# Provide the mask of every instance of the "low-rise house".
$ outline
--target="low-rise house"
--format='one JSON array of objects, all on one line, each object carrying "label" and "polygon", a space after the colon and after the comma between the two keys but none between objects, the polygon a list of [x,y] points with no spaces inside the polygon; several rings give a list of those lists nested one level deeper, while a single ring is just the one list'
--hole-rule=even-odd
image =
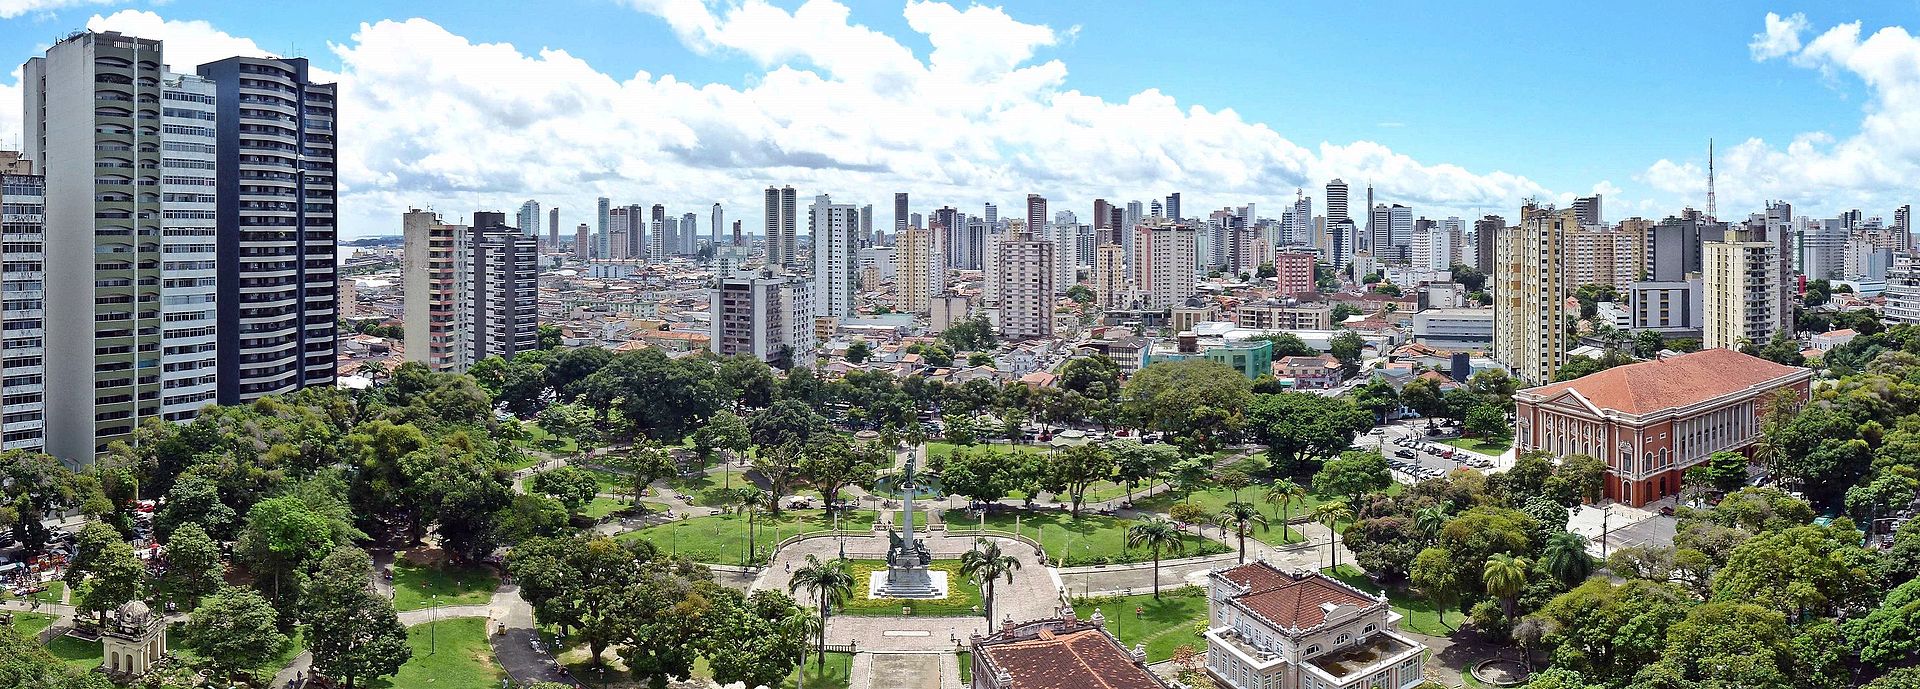
[{"label": "low-rise house", "polygon": [[1297,390],[1328,389],[1340,384],[1342,377],[1342,368],[1338,360],[1326,353],[1316,356],[1287,356],[1276,362],[1273,367],[1276,379],[1292,381],[1292,387]]},{"label": "low-rise house", "polygon": [[1104,629],[1104,618],[1097,612],[1087,620],[1078,620],[1071,607],[1062,607],[1058,618],[1019,623],[1007,621],[994,635],[971,637],[971,689],[1168,689],[1169,685],[1146,667],[1144,647],[1126,649]]},{"label": "low-rise house", "polygon": [[1392,611],[1385,596],[1372,594],[1318,573],[1283,571],[1262,561],[1210,572],[1206,671],[1223,686],[1241,689],[1408,689],[1423,682],[1424,645],[1399,633],[1400,614]]}]

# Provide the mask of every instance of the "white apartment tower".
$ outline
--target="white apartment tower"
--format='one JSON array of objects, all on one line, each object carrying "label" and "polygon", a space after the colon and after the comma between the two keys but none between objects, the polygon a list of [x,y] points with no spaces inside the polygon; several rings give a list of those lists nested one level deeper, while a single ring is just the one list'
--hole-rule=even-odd
[{"label": "white apartment tower", "polygon": [[1128,304],[1127,285],[1127,278],[1124,247],[1117,244],[1102,244],[1095,249],[1094,264],[1094,289],[1100,306],[1105,309],[1116,309],[1123,308]]},{"label": "white apartment tower", "polygon": [[903,312],[917,314],[929,312],[931,298],[935,294],[934,265],[937,259],[933,242],[934,232],[926,228],[909,227],[898,231],[894,257],[896,262],[894,283],[896,308]]},{"label": "white apartment tower", "polygon": [[719,278],[710,294],[710,351],[721,356],[747,355],[786,367],[811,364],[815,348],[814,317],[810,283],[798,276],[778,275],[768,269],[755,273],[741,273]]},{"label": "white apartment tower", "polygon": [[[218,344],[217,197],[215,193],[218,145],[215,82],[195,75],[167,74],[163,80],[164,175],[161,187],[163,197],[161,311],[164,324],[161,364],[162,417],[175,421],[192,419],[201,407],[218,401]],[[260,297],[236,292],[234,296],[244,301]]]},{"label": "white apartment tower", "polygon": [[1001,246],[1002,274],[1000,329],[1002,334],[1011,339],[1050,337],[1053,333],[1055,289],[1055,242],[1036,237],[1028,231],[1024,222],[1010,227],[1008,239]]},{"label": "white apartment tower", "polygon": [[1702,244],[1703,347],[1737,348],[1745,344],[1763,345],[1778,331],[1779,315],[1783,307],[1780,298],[1779,254],[1774,243],[1762,241],[1709,241]]},{"label": "white apartment tower", "polygon": [[537,200],[527,200],[520,207],[516,215],[517,226],[525,236],[533,237],[537,235],[541,219],[540,215],[541,207]]},{"label": "white apartment tower", "polygon": [[0,151],[0,279],[4,279],[4,289],[0,291],[0,329],[6,334],[0,340],[0,405],[4,405],[5,415],[0,417],[0,448],[38,451],[45,447],[44,386],[45,366],[44,243],[46,191],[44,178],[34,173],[31,162],[18,159],[18,153]]},{"label": "white apartment tower", "polygon": [[829,195],[821,194],[816,197],[809,210],[812,239],[814,291],[816,316],[843,317],[854,314],[854,273],[856,269],[855,236],[859,221],[857,208],[850,204],[833,204]]},{"label": "white apartment tower", "polygon": [[459,289],[460,237],[466,233],[466,227],[443,224],[438,213],[410,208],[403,217],[403,272],[404,354],[407,361],[420,362],[435,372],[456,372],[464,358],[464,342],[458,331],[462,312]]}]

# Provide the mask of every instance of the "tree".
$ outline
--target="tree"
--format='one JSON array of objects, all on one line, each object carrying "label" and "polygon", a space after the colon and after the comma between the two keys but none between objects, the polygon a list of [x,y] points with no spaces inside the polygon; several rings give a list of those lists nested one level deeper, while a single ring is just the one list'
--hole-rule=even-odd
[{"label": "tree", "polygon": [[1021,568],[1022,564],[1015,556],[1003,553],[997,542],[980,537],[975,543],[975,547],[960,556],[960,575],[971,578],[982,586],[986,605],[985,609],[990,633],[993,624],[996,595],[996,583],[1003,578],[1010,584],[1013,579],[1013,572]]},{"label": "tree", "polygon": [[849,442],[838,434],[810,444],[804,449],[799,470],[822,494],[829,504],[837,504],[840,490],[855,481],[871,477],[885,465],[888,459],[880,449],[861,441]]},{"label": "tree", "polygon": [[[1343,331],[1329,340],[1329,353],[1351,372],[1359,363],[1361,355],[1367,344],[1363,337],[1352,331]],[[1336,317],[1336,323],[1345,319]],[[1340,309],[1336,306],[1336,313]]]},{"label": "tree", "polygon": [[1270,504],[1277,504],[1280,508],[1280,517],[1283,527],[1283,535],[1290,531],[1290,508],[1293,502],[1297,500],[1304,501],[1307,495],[1306,490],[1296,482],[1285,478],[1273,479],[1262,494],[1264,500]]},{"label": "tree", "polygon": [[1683,618],[1695,604],[1687,592],[1672,583],[1631,580],[1617,586],[1604,577],[1595,577],[1545,603],[1533,616],[1550,623],[1541,644],[1553,650],[1553,664],[1556,669],[1579,673],[1597,684],[1624,686],[1637,672],[1659,660],[1664,649],[1669,627]]},{"label": "tree", "polygon": [[1117,363],[1106,355],[1096,355],[1072,358],[1062,366],[1058,383],[1061,388],[1088,396],[1105,398],[1118,394],[1121,388],[1121,372]]},{"label": "tree", "polygon": [[1563,584],[1570,588],[1577,585],[1588,577],[1592,570],[1592,562],[1586,552],[1586,538],[1577,534],[1564,531],[1558,531],[1548,536],[1542,552],[1542,563],[1551,574]]},{"label": "tree", "polygon": [[1346,496],[1350,504],[1358,504],[1362,495],[1372,491],[1384,489],[1392,484],[1390,469],[1384,457],[1378,451],[1346,451],[1339,458],[1327,463],[1323,469],[1314,476],[1313,483],[1316,489],[1323,492]]},{"label": "tree", "polygon": [[990,349],[995,346],[995,338],[992,325],[983,314],[973,318],[949,325],[940,335],[941,341],[948,343],[957,351],[977,351]]},{"label": "tree", "polygon": [[622,615],[633,601],[629,596],[630,590],[640,584],[641,575],[637,568],[633,551],[608,538],[533,538],[515,546],[507,556],[507,571],[520,586],[522,595],[534,610],[537,622],[543,625],[558,625],[564,634],[575,634],[588,645],[594,663],[599,665],[605,648],[623,638],[622,632],[629,622]]},{"label": "tree", "polygon": [[651,484],[655,481],[672,476],[678,472],[678,467],[668,451],[652,444],[642,443],[634,446],[625,452],[610,456],[606,463],[626,474],[629,481],[635,508],[648,495]]},{"label": "tree", "polygon": [[1400,392],[1400,399],[1404,405],[1425,417],[1440,417],[1446,410],[1445,401],[1437,383],[1427,377],[1417,377],[1404,385]]},{"label": "tree", "polygon": [[1325,526],[1331,533],[1329,540],[1329,549],[1333,567],[1338,568],[1338,544],[1341,537],[1337,526],[1340,522],[1353,520],[1354,514],[1347,501],[1336,499],[1323,502],[1315,506],[1314,513],[1315,520]]},{"label": "tree", "polygon": [[1471,436],[1483,438],[1505,438],[1513,433],[1504,413],[1498,408],[1484,404],[1474,408],[1468,412],[1464,426],[1465,432]]},{"label": "tree", "polygon": [[443,548],[458,560],[475,560],[492,551],[495,522],[499,515],[510,506],[515,495],[509,473],[504,466],[482,455],[471,452],[458,452],[444,456],[419,484],[427,497],[423,504],[424,515],[432,524]]},{"label": "tree", "polygon": [[1283,332],[1281,333],[1250,338],[1252,340],[1264,340],[1272,343],[1272,356],[1276,359],[1288,356],[1315,356],[1319,351],[1308,345],[1297,335]]},{"label": "tree", "polygon": [[79,594],[76,607],[80,610],[99,614],[102,625],[106,623],[106,613],[128,602],[140,599],[145,593],[146,568],[130,545],[116,538],[88,560],[79,578],[71,568],[66,575],[70,587],[78,580],[77,590]]},{"label": "tree", "polygon": [[159,537],[166,538],[182,525],[197,524],[207,535],[221,537],[231,536],[237,515],[234,510],[222,501],[217,483],[199,471],[188,471],[180,476],[166,494],[164,503],[154,517],[154,530]]},{"label": "tree", "polygon": [[871,356],[872,350],[871,346],[863,339],[855,339],[849,346],[844,357],[848,363],[855,364],[859,364],[863,363]]},{"label": "tree", "polygon": [[1245,563],[1245,541],[1252,528],[1256,524],[1264,530],[1268,525],[1267,518],[1251,503],[1236,500],[1228,503],[1218,517],[1219,521],[1233,526],[1238,542],[1238,562]]},{"label": "tree", "polygon": [[1770,450],[1767,465],[1774,474],[1803,490],[1813,505],[1828,507],[1841,505],[1846,489],[1858,483],[1870,466],[1871,447],[1859,434],[1859,424],[1829,404],[1816,403],[1797,408],[1778,399],[1772,401],[1767,421],[1763,425],[1765,441]]},{"label": "tree", "polygon": [[240,671],[255,668],[273,658],[287,642],[287,637],[277,629],[278,616],[274,608],[265,598],[250,590],[229,587],[207,598],[190,614],[185,631],[186,645],[208,661],[215,669],[218,676],[226,677]]},{"label": "tree", "polygon": [[590,459],[592,451],[603,439],[600,423],[591,409],[581,404],[553,404],[539,412],[537,422],[540,427],[556,437],[573,440],[582,460]]},{"label": "tree", "polygon": [[1082,305],[1092,304],[1095,300],[1096,296],[1092,289],[1080,284],[1071,285],[1067,290],[1066,295],[1070,300]]},{"label": "tree", "polygon": [[1401,406],[1398,393],[1391,384],[1381,378],[1375,378],[1354,389],[1353,396],[1355,406],[1371,413],[1373,422],[1382,421]]},{"label": "tree", "polygon": [[1132,492],[1139,484],[1148,483],[1165,474],[1179,459],[1178,451],[1164,444],[1145,445],[1129,439],[1110,443],[1106,446],[1115,459],[1115,480],[1125,485],[1127,492],[1127,504],[1132,504]]},{"label": "tree", "polygon": [[960,448],[945,457],[938,469],[941,476],[943,488],[950,493],[964,496],[979,502],[995,502],[1005,497],[1017,481],[1018,464],[1013,457],[989,447]]},{"label": "tree", "polygon": [[1788,333],[1783,331],[1775,334],[1767,344],[1750,353],[1773,362],[1790,366],[1804,366],[1806,362],[1805,356],[1801,354],[1802,349],[1796,339]]},{"label": "tree", "polygon": [[844,605],[851,597],[855,583],[848,562],[841,559],[822,561],[810,553],[804,565],[794,571],[788,587],[790,593],[805,589],[815,598],[820,624],[817,639],[817,665],[824,665],[824,623],[836,606]]},{"label": "tree", "polygon": [[0,525],[11,528],[13,537],[31,553],[40,553],[44,548],[50,534],[42,522],[45,516],[85,504],[100,493],[97,485],[89,485],[55,458],[49,455],[21,450],[10,450],[0,454]]},{"label": "tree", "polygon": [[1505,617],[1511,623],[1515,617],[1516,600],[1521,590],[1525,588],[1530,564],[1526,559],[1512,556],[1504,553],[1499,553],[1490,558],[1485,564],[1482,577],[1488,595],[1500,599]]},{"label": "tree", "polygon": [[695,450],[702,468],[708,464],[717,451],[724,450],[737,454],[746,452],[751,446],[751,436],[746,422],[730,411],[721,410],[710,417],[705,425],[695,431],[693,438]]},{"label": "tree", "polygon": [[188,524],[176,529],[166,542],[163,550],[166,566],[160,585],[168,594],[185,603],[182,607],[191,608],[201,597],[212,593],[220,587],[225,569],[219,545],[196,524]]},{"label": "tree", "polygon": [[310,565],[316,563],[336,546],[366,538],[350,524],[351,510],[331,489],[317,483],[301,486],[291,494],[260,501],[250,509],[234,552],[236,560],[245,566],[254,577],[254,585],[273,600],[281,618],[290,624],[298,594]]},{"label": "tree", "polygon": [[1111,479],[1115,470],[1115,458],[1100,444],[1085,444],[1068,448],[1055,454],[1053,458],[1046,462],[1040,484],[1043,489],[1056,494],[1065,494],[1069,500],[1071,514],[1077,518],[1087,490],[1094,483]]},{"label": "tree", "polygon": [[1173,436],[1178,442],[1195,448],[1212,449],[1225,439],[1238,431],[1243,421],[1243,411],[1251,400],[1251,382],[1236,370],[1222,363],[1206,360],[1187,360],[1152,364],[1140,370],[1125,385],[1130,414],[1142,424]]},{"label": "tree", "polygon": [[586,471],[573,467],[562,467],[537,474],[532,478],[530,487],[533,492],[552,497],[564,507],[569,514],[576,513],[593,499],[598,491],[598,484],[595,478]]},{"label": "tree", "polygon": [[1913,659],[1920,649],[1920,612],[1920,580],[1906,582],[1890,591],[1880,605],[1865,616],[1848,621],[1845,628],[1847,636],[1858,651],[1861,660],[1885,668]]},{"label": "tree", "polygon": [[1144,521],[1137,522],[1128,528],[1126,535],[1127,547],[1144,547],[1152,552],[1154,566],[1153,567],[1154,596],[1157,600],[1160,594],[1159,577],[1160,560],[1163,552],[1179,554],[1185,551],[1185,543],[1179,531],[1172,522],[1156,517],[1152,517]]},{"label": "tree", "polygon": [[1859,546],[1861,535],[1844,520],[1839,520],[1832,526],[1803,526],[1759,534],[1735,547],[1724,565],[1713,577],[1713,587],[1716,600],[1732,600],[1763,606],[1798,619],[1809,614],[1827,615],[1864,604],[1878,596],[1881,589],[1875,555]]},{"label": "tree", "polygon": [[1791,668],[1790,636],[1784,615],[1753,604],[1726,602],[1710,602],[1691,608],[1683,619],[1668,628],[1665,647],[1658,662],[1642,671],[1639,684],[1664,689],[1668,687],[1778,687],[1796,685],[1789,680]]},{"label": "tree", "polygon": [[0,626],[0,686],[39,689],[111,689],[115,686],[101,673],[80,671],[41,647],[34,638],[9,626]]},{"label": "tree", "polygon": [[400,623],[390,601],[374,592],[369,585],[373,571],[371,561],[365,552],[350,546],[334,549],[320,564],[306,598],[309,646],[316,674],[341,679],[348,689],[353,689],[361,681],[392,675],[412,656],[405,628]]},{"label": "tree", "polygon": [[1443,625],[1446,612],[1458,598],[1459,584],[1454,575],[1453,555],[1444,549],[1431,547],[1422,550],[1415,557],[1410,573],[1411,582],[1431,604]]},{"label": "tree", "polygon": [[1647,329],[1639,331],[1635,336],[1633,343],[1633,354],[1636,358],[1645,359],[1652,359],[1662,350],[1666,347],[1664,336],[1656,330]]},{"label": "tree", "polygon": [[1298,474],[1311,467],[1309,462],[1334,455],[1350,446],[1355,436],[1372,425],[1373,417],[1344,398],[1326,397],[1309,393],[1283,392],[1278,394],[1256,396],[1247,413],[1248,426],[1255,438],[1267,446],[1271,465],[1281,474]]}]

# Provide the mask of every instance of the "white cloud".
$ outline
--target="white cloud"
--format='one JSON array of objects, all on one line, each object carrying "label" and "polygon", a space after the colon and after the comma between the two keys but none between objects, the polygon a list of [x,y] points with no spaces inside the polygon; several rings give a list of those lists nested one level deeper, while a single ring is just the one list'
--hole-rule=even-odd
[{"label": "white cloud", "polygon": [[122,0],[0,0],[0,19],[10,19],[29,14],[39,14],[50,13],[57,10],[86,5],[110,5]]},{"label": "white cloud", "polygon": [[1801,49],[1800,35],[1806,31],[1810,25],[1804,14],[1796,13],[1783,18],[1776,13],[1768,12],[1765,18],[1765,31],[1754,35],[1749,45],[1750,53],[1755,60],[1766,60],[1796,53]]},{"label": "white cloud", "polygon": [[[349,39],[330,45],[341,85],[342,232],[350,236],[395,232],[405,207],[435,205],[450,215],[515,207],[527,197],[562,207],[566,226],[589,219],[596,195],[698,213],[705,234],[706,208],[715,201],[757,231],[762,186],[792,183],[802,194],[833,193],[837,201],[876,205],[882,227],[892,224],[886,194],[910,190],[918,212],[946,203],[975,212],[988,200],[1009,209],[1030,191],[1049,197],[1058,208],[1089,208],[1093,198],[1143,199],[1183,190],[1194,215],[1220,205],[1290,201],[1297,186],[1314,193],[1332,177],[1375,184],[1382,199],[1411,204],[1429,216],[1516,205],[1523,196],[1551,194],[1527,177],[1418,161],[1373,142],[1300,144],[1234,110],[1184,104],[1153,88],[1111,101],[1070,88],[1067,65],[1043,52],[1075,39],[1075,31],[1022,22],[999,8],[910,1],[902,15],[932,48],[921,56],[895,38],[855,22],[847,7],[832,0],[809,0],[789,12],[760,0],[742,0],[717,10],[698,0],[626,0],[661,19],[697,53],[743,56],[760,67],[740,85],[687,83],[671,75],[607,73],[561,49],[471,41],[423,18],[362,24]],[[128,10],[93,19],[88,25],[167,40],[168,60],[181,70],[235,54],[268,54],[250,39],[230,35],[205,22],[167,20],[154,13]]]},{"label": "white cloud", "polygon": [[[1819,130],[1798,134],[1783,146],[1754,137],[1720,149],[1716,164],[1716,184],[1722,217],[1737,217],[1727,209],[1756,209],[1768,199],[1787,199],[1802,209],[1879,208],[1884,215],[1907,200],[1898,197],[1920,176],[1920,40],[1900,27],[1882,28],[1865,37],[1858,22],[1837,25],[1804,42],[1799,37],[1809,29],[1806,19],[1798,15],[1783,19],[1771,13],[1766,18],[1766,32],[1755,37],[1752,54],[1758,62],[1784,58],[1790,64],[1834,77],[1859,79],[1869,94],[1857,132],[1842,137]],[[1702,200],[1706,184],[1704,157],[1683,162],[1660,159],[1637,178],[1656,188]]]}]

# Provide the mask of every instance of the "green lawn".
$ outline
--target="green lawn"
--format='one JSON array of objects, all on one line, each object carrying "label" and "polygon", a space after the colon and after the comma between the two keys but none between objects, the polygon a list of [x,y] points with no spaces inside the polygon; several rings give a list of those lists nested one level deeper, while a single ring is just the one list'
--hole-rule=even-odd
[{"label": "green lawn", "polygon": [[[597,521],[626,510],[632,506],[632,500],[622,498],[620,499],[597,497],[582,508],[581,515]],[[666,504],[642,500],[641,505],[646,514],[656,514],[664,512],[669,509]]]},{"label": "green lawn", "polygon": [[[849,689],[852,654],[829,652],[824,655],[824,665],[816,666],[816,656],[811,653],[807,656],[801,668],[797,668],[793,675],[783,682],[781,689],[797,689],[802,686],[811,689]],[[804,682],[801,676],[804,672]]]},{"label": "green lawn", "polygon": [[15,611],[11,613],[13,620],[13,628],[24,636],[32,637],[51,625],[55,619],[54,616],[42,614]]},{"label": "green lawn", "polygon": [[506,675],[494,660],[486,635],[486,620],[479,618],[459,618],[418,625],[408,628],[408,640],[412,653],[410,660],[392,677],[367,683],[371,688],[398,687],[402,688],[431,687],[435,689],[497,689]]},{"label": "green lawn", "polygon": [[[1357,567],[1343,563],[1336,569],[1323,570],[1331,576],[1371,594],[1384,590],[1389,598],[1391,608],[1403,616],[1402,628],[1415,632],[1432,636],[1448,636],[1455,630],[1444,625],[1430,602],[1411,591],[1386,587],[1372,581]],[[1456,627],[1465,621],[1465,616],[1457,611],[1448,615],[1447,623]]]},{"label": "green lawn", "polygon": [[1514,439],[1510,438],[1451,438],[1438,441],[1448,445],[1466,449],[1484,454],[1497,456],[1512,448]]},{"label": "green lawn", "polygon": [[394,604],[396,611],[418,610],[433,607],[437,603],[442,606],[487,604],[498,585],[498,577],[492,570],[482,567],[421,567],[398,562],[393,566]]},{"label": "green lawn", "polygon": [[1130,650],[1137,644],[1145,643],[1148,663],[1170,659],[1176,649],[1183,645],[1191,645],[1197,650],[1204,650],[1207,642],[1194,628],[1208,616],[1208,603],[1204,589],[1197,587],[1163,588],[1162,596],[1157,600],[1150,594],[1077,600],[1074,605],[1076,613],[1081,619],[1089,618],[1097,607],[1105,619],[1106,629],[1120,641],[1122,646]]},{"label": "green lawn", "polygon": [[[700,562],[727,564],[738,564],[743,560],[749,540],[747,514],[722,514],[689,518],[637,530],[620,536],[621,540],[644,540],[669,553],[679,554]],[[762,514],[755,518],[753,544],[763,558],[769,554],[771,547],[782,539],[800,533],[831,531],[834,525],[823,510],[786,510],[777,518]],[[875,512],[856,511],[842,514],[841,525],[843,529],[863,534],[871,531]]]},{"label": "green lawn", "polygon": [[[880,560],[853,560],[851,564],[855,592],[852,598],[838,614],[858,616],[901,616],[902,607],[912,609],[912,616],[970,616],[975,614],[976,606],[984,606],[980,586],[959,573],[960,562],[949,560],[935,560],[929,569],[948,573],[949,595],[946,599],[930,600],[875,599],[865,596],[871,573],[886,570],[886,563]],[[803,590],[799,595],[806,597]]]},{"label": "green lawn", "polygon": [[100,641],[89,641],[70,636],[63,635],[54,639],[47,647],[50,653],[74,667],[87,670],[103,665],[103,647]]},{"label": "green lawn", "polygon": [[[986,517],[986,528],[1005,531],[1014,531],[1040,542],[1051,556],[1062,559],[1065,566],[1130,563],[1152,561],[1152,552],[1125,547],[1125,531],[1134,522],[1099,515],[1083,514],[1076,519],[1063,512],[996,511]],[[1229,552],[1228,546],[1187,533],[1183,538],[1186,551],[1179,556],[1193,556]],[[966,527],[979,523],[963,510],[949,510],[944,517],[950,529],[964,534]],[[1163,559],[1175,556],[1163,553]]]},{"label": "green lawn", "polygon": [[541,449],[557,456],[570,456],[578,453],[578,447],[575,441],[570,438],[557,437],[535,423],[527,423],[522,425],[526,432],[526,438],[519,443],[524,447]]}]

